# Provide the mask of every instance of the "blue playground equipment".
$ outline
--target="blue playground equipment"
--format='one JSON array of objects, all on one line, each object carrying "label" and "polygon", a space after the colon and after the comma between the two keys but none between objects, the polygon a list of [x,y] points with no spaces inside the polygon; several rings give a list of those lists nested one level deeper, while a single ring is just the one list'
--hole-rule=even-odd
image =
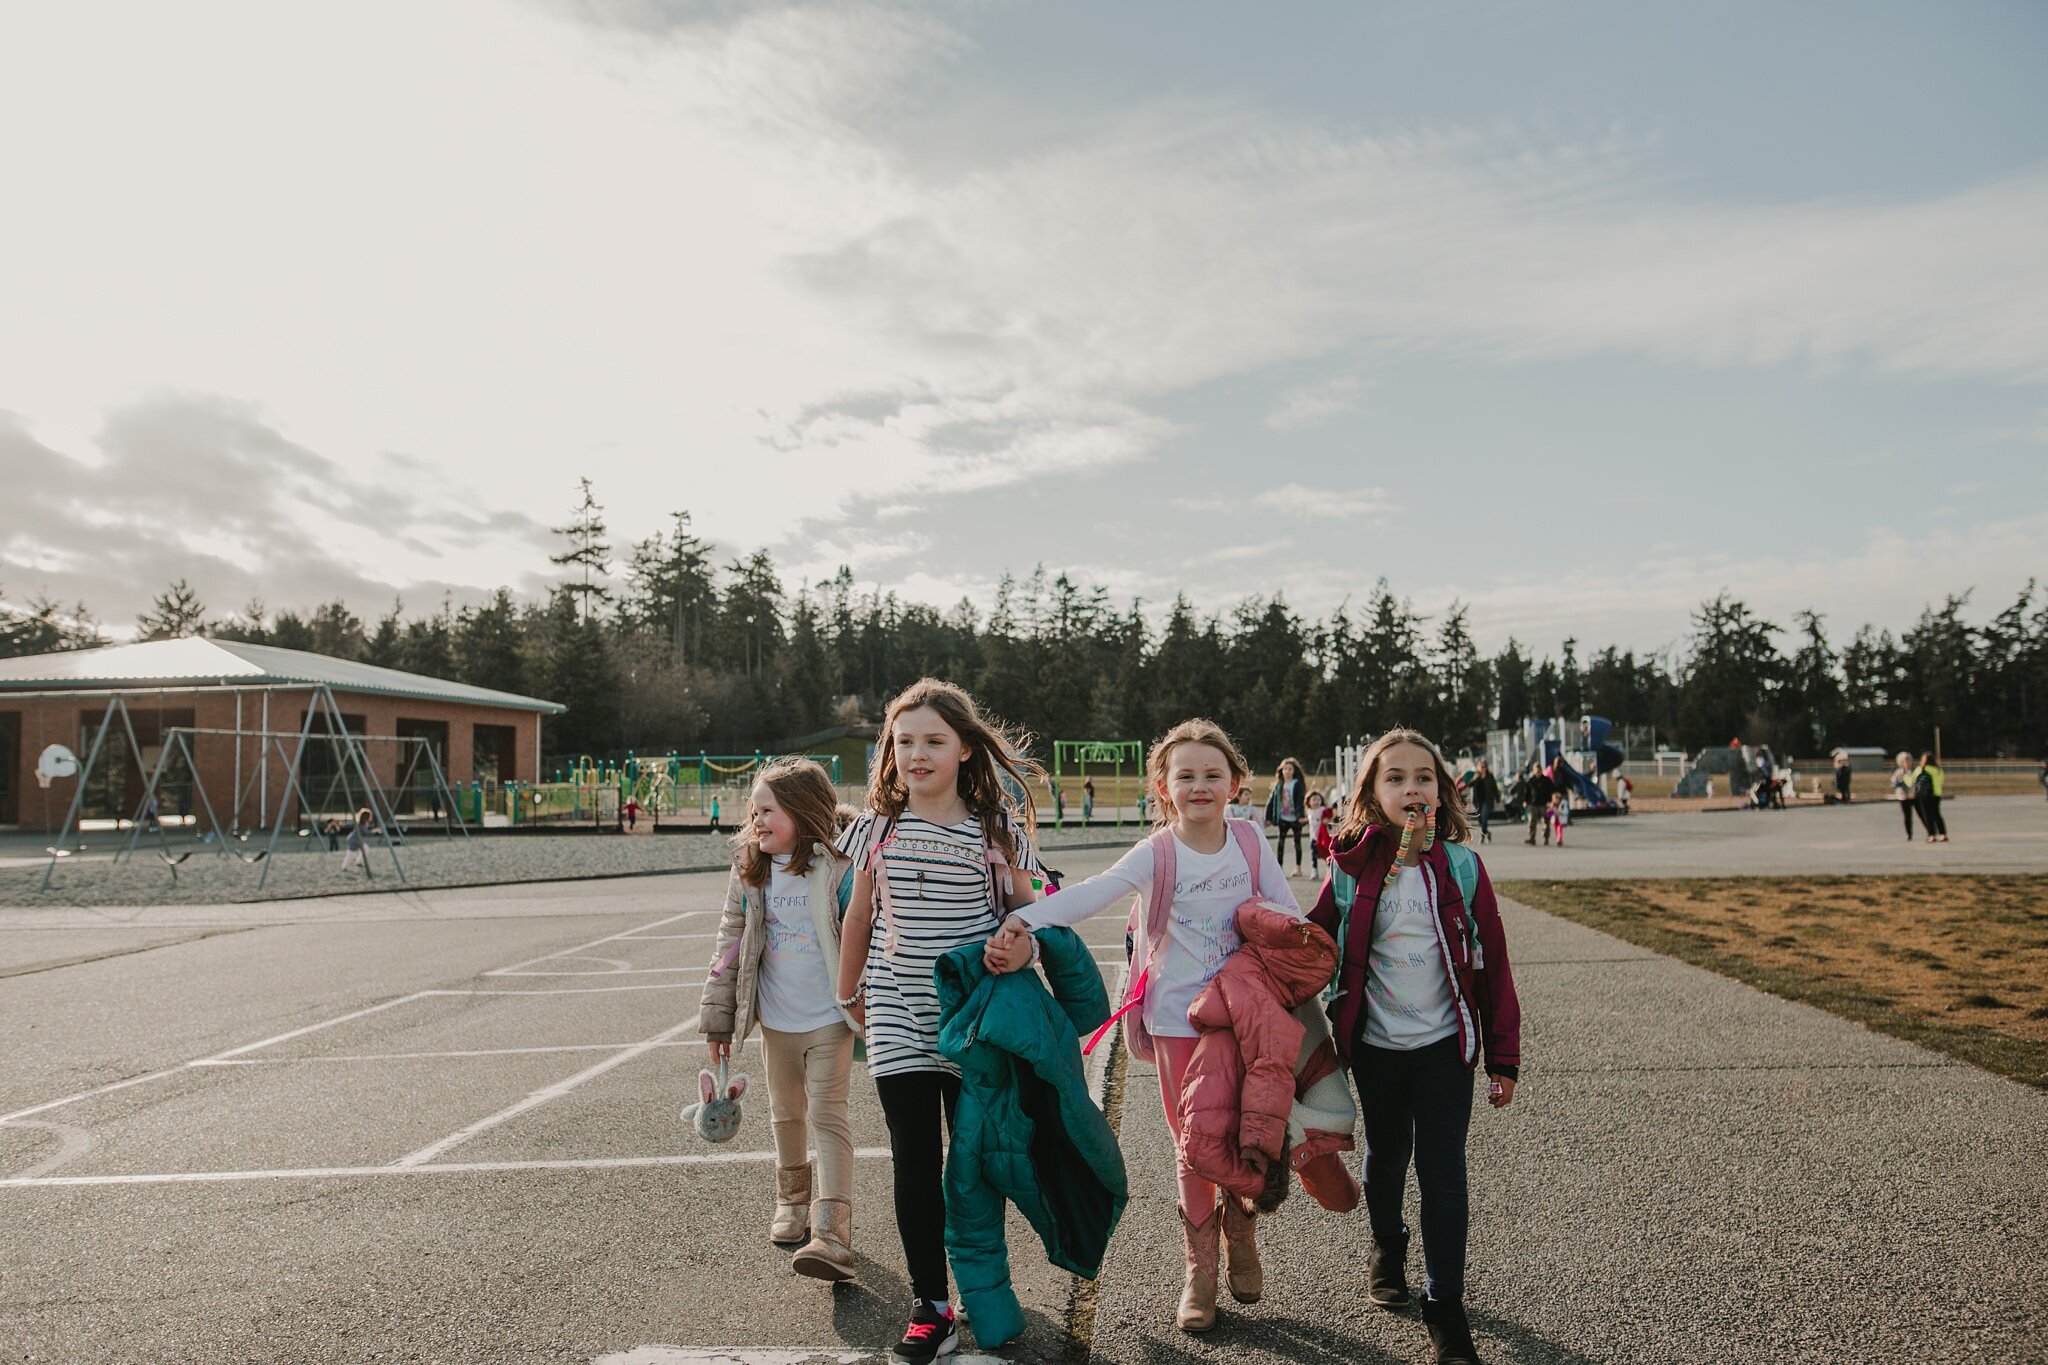
[{"label": "blue playground equipment", "polygon": [[1488,760],[1505,785],[1536,758],[1573,797],[1578,809],[1593,813],[1615,813],[1619,809],[1598,780],[1619,769],[1625,756],[1621,746],[1608,742],[1612,723],[1605,717],[1585,715],[1574,725],[1561,717],[1553,719],[1528,718],[1515,730],[1492,731],[1488,738]]}]

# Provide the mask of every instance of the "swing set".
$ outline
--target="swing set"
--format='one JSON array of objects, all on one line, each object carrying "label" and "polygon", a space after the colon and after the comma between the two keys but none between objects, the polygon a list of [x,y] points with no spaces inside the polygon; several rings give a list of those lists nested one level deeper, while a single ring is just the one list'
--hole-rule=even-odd
[{"label": "swing set", "polygon": [[[389,744],[399,746],[399,789],[419,792],[421,775],[428,779],[426,790],[447,834],[470,835],[432,742],[424,736],[353,735],[328,685],[300,685],[248,690],[311,693],[299,731],[178,725],[163,728],[152,770],[130,820],[127,844],[113,856],[114,863],[132,859],[145,831],[156,833],[156,855],[176,879],[177,868],[208,844],[218,856],[261,868],[256,889],[264,889],[273,857],[288,825],[309,851],[323,812],[332,820],[337,797],[351,829],[358,809],[367,810],[401,884],[406,881],[396,803],[377,776],[368,745]],[[39,890],[47,891],[59,861],[81,851],[84,807],[91,781],[107,750],[106,739],[118,718],[133,757],[145,754],[123,694],[111,695],[76,777],[77,784]],[[192,848],[173,850],[159,809],[163,793],[181,774],[206,821]],[[233,792],[226,822],[209,791],[197,750],[200,740],[233,740]],[[307,762],[316,752],[329,758],[325,785],[315,801],[308,787],[319,783]],[[273,757],[284,771],[273,813],[267,796]],[[254,796],[258,818],[256,829],[241,828],[241,814]],[[256,764],[246,775],[243,770],[244,740],[255,744]],[[268,834],[261,850],[245,851],[253,836]]]},{"label": "swing set", "polygon": [[[1121,828],[1123,823],[1122,788],[1125,764],[1130,763],[1138,774],[1143,774],[1145,758],[1144,744],[1137,741],[1054,741],[1052,784],[1057,827],[1064,827],[1065,801],[1060,779],[1070,767],[1082,783],[1088,782],[1088,765],[1112,768],[1115,784],[1112,797],[1115,827]],[[1083,823],[1093,820],[1092,802],[1084,806]]]}]

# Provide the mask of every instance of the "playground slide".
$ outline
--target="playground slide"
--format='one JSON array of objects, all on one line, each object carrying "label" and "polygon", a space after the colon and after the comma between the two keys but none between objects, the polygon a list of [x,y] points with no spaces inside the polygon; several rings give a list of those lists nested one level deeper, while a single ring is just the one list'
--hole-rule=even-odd
[{"label": "playground slide", "polygon": [[1590,778],[1576,770],[1560,756],[1554,762],[1551,770],[1553,778],[1561,783],[1572,793],[1587,803],[1590,808],[1604,809],[1613,805],[1610,800]]}]

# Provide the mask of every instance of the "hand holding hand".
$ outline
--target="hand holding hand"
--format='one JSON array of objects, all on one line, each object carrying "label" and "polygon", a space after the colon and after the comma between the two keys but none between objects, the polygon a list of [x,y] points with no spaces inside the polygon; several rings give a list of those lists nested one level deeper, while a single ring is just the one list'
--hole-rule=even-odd
[{"label": "hand holding hand", "polygon": [[984,949],[984,962],[987,970],[1000,974],[1016,971],[1030,964],[1033,946],[1030,933],[1019,917],[1012,914],[987,942]]}]

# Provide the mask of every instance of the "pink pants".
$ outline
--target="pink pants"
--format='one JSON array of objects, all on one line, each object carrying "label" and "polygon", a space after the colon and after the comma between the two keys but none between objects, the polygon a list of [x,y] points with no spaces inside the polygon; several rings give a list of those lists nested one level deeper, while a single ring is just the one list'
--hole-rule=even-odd
[{"label": "pink pants", "polygon": [[1176,1160],[1180,1205],[1192,1225],[1201,1226],[1212,1216],[1217,1206],[1217,1188],[1215,1184],[1193,1173],[1181,1162],[1178,1143],[1180,1133],[1179,1102],[1183,1079],[1198,1040],[1194,1038],[1155,1036],[1153,1040],[1161,1095],[1168,1124],[1176,1139]]}]

